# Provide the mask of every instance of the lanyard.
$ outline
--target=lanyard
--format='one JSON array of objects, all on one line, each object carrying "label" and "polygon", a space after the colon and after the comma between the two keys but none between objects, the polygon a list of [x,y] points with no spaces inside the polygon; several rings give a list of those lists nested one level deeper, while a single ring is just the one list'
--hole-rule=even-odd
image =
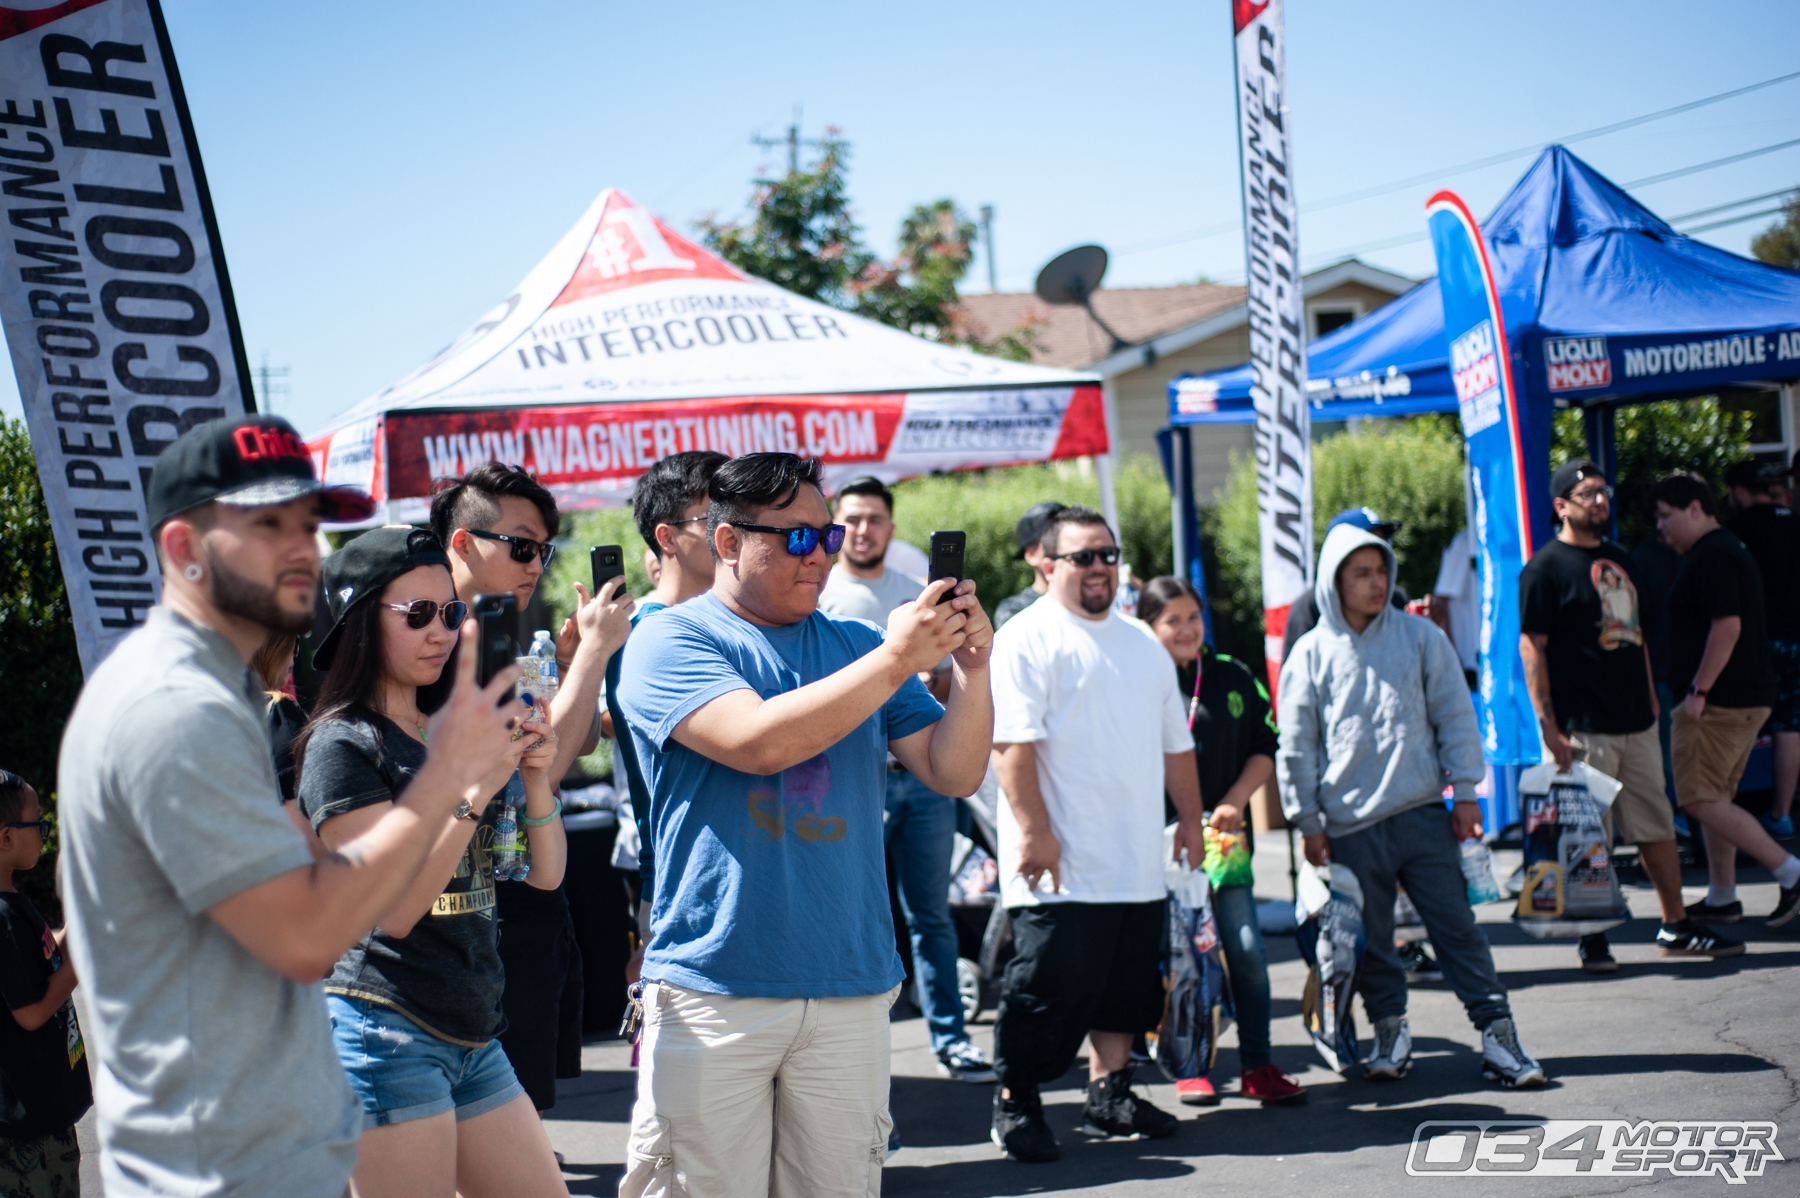
[{"label": "lanyard", "polygon": [[1188,725],[1191,733],[1196,719],[1200,700],[1200,693],[1204,675],[1203,660],[1203,653],[1197,655],[1195,660],[1196,678],[1193,694],[1190,701],[1188,712]]}]

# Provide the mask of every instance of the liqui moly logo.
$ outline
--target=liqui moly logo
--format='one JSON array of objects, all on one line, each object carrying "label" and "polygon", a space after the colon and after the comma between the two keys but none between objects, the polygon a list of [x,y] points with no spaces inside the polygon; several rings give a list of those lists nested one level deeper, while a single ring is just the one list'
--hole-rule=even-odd
[{"label": "liqui moly logo", "polygon": [[1498,361],[1496,356],[1494,330],[1491,321],[1484,320],[1450,343],[1450,356],[1455,388],[1459,401],[1465,404],[1499,385]]},{"label": "liqui moly logo", "polygon": [[1549,391],[1561,391],[1591,389],[1611,385],[1610,359],[1604,337],[1547,338],[1544,343],[1546,356]]}]

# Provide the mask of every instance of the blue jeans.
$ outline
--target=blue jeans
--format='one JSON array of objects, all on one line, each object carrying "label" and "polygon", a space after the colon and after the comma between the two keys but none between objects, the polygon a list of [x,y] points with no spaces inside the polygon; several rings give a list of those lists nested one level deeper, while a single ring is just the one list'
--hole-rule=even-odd
[{"label": "blue jeans", "polygon": [[1270,1063],[1271,997],[1264,944],[1257,919],[1255,899],[1250,885],[1233,885],[1215,889],[1212,893],[1214,913],[1229,973],[1231,994],[1235,1002],[1241,1070],[1249,1073]]},{"label": "blue jeans", "polygon": [[934,1052],[967,1039],[957,986],[958,940],[949,909],[950,862],[956,825],[956,800],[932,791],[908,771],[889,773],[885,805],[884,835],[895,866],[901,908],[910,933],[913,962]]},{"label": "blue jeans", "polygon": [[353,1091],[362,1106],[364,1130],[432,1116],[454,1110],[459,1122],[501,1107],[524,1092],[498,1039],[478,1048],[464,1047],[436,1038],[398,1012],[367,1001],[327,993],[326,1000],[335,1046]]}]

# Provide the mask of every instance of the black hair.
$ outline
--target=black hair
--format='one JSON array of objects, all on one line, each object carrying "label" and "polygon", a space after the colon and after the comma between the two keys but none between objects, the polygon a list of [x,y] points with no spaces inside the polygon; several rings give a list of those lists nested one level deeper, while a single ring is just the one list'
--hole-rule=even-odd
[{"label": "black hair", "polygon": [[1100,512],[1083,505],[1072,505],[1061,508],[1050,517],[1040,538],[1040,546],[1047,557],[1058,553],[1060,530],[1065,525],[1105,527],[1113,537],[1114,544],[1118,545],[1117,538]]},{"label": "black hair", "polygon": [[[350,608],[344,618],[330,663],[321,680],[312,715],[293,743],[296,786],[304,766],[305,751],[315,730],[327,722],[374,715],[377,710],[372,701],[378,697],[382,679],[384,648],[381,596],[386,593],[386,586]],[[460,641],[459,637],[435,682],[417,688],[417,702],[422,713],[431,714],[445,703],[454,684]]]},{"label": "black hair", "polygon": [[1761,463],[1751,459],[1735,463],[1725,472],[1724,481],[1727,488],[1742,487],[1756,495],[1769,495],[1784,482],[1785,476],[1780,464]]},{"label": "black hair", "polygon": [[876,497],[883,501],[891,517],[894,510],[894,502],[892,494],[885,484],[872,476],[861,476],[846,483],[835,492],[834,501],[841,501],[845,496],[856,495]]},{"label": "black hair", "polygon": [[1716,510],[1715,497],[1710,486],[1698,476],[1690,473],[1678,473],[1664,478],[1655,484],[1651,493],[1651,504],[1661,502],[1672,509],[1683,510],[1696,502],[1700,503],[1703,514],[1713,516]]},{"label": "black hair", "polygon": [[539,511],[549,538],[555,539],[560,527],[560,517],[553,495],[522,467],[489,460],[460,478],[443,478],[434,482],[430,513],[430,528],[448,550],[455,529],[464,528],[488,531],[502,518],[498,498],[511,496],[529,500]]},{"label": "black hair", "polygon": [[705,450],[693,450],[673,454],[659,460],[637,481],[632,500],[633,519],[646,544],[660,559],[663,555],[654,530],[660,524],[670,524],[683,518],[687,509],[696,502],[708,497],[708,489],[714,475],[729,458],[721,453]]},{"label": "black hair", "polygon": [[1186,581],[1170,574],[1150,579],[1141,589],[1137,609],[1137,617],[1147,624],[1153,624],[1162,613],[1168,603],[1177,598],[1184,597],[1192,599],[1204,612],[1205,604],[1197,589]]},{"label": "black hair", "polygon": [[732,458],[720,467],[709,485],[708,542],[716,561],[718,557],[715,536],[720,524],[751,522],[760,508],[785,509],[795,501],[803,484],[822,489],[822,465],[819,460],[780,452],[764,452]]},{"label": "black hair", "polygon": [[0,769],[0,823],[20,822],[24,811],[25,795],[29,785],[21,776],[8,770]]}]

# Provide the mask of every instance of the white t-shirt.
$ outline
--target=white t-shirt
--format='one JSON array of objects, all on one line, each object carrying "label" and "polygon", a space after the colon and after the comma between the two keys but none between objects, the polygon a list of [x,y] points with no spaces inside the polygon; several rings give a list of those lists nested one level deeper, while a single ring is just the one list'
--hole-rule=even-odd
[{"label": "white t-shirt", "polygon": [[890,541],[884,556],[884,563],[889,570],[897,570],[904,574],[923,579],[930,573],[929,558],[925,551],[896,537]]},{"label": "white t-shirt", "polygon": [[849,575],[840,565],[834,565],[829,572],[819,599],[819,606],[828,612],[868,620],[885,629],[889,614],[898,607],[918,598],[925,586],[919,578],[910,576],[890,565],[886,566],[880,579],[870,580]]},{"label": "white t-shirt", "polygon": [[1011,619],[995,637],[991,671],[995,711],[995,743],[1035,743],[1040,789],[1061,851],[1060,890],[1050,894],[1048,877],[1033,891],[1018,873],[1021,831],[1005,797],[998,805],[999,863],[1005,905],[1012,907],[1057,901],[1144,902],[1163,898],[1164,755],[1194,748],[1172,658],[1143,623],[1112,611],[1101,621],[1079,617],[1048,596]]},{"label": "white t-shirt", "polygon": [[1455,536],[1443,555],[1434,593],[1451,599],[1449,620],[1451,641],[1465,670],[1478,670],[1480,614],[1480,586],[1475,562],[1476,546],[1471,530],[1464,529]]}]

